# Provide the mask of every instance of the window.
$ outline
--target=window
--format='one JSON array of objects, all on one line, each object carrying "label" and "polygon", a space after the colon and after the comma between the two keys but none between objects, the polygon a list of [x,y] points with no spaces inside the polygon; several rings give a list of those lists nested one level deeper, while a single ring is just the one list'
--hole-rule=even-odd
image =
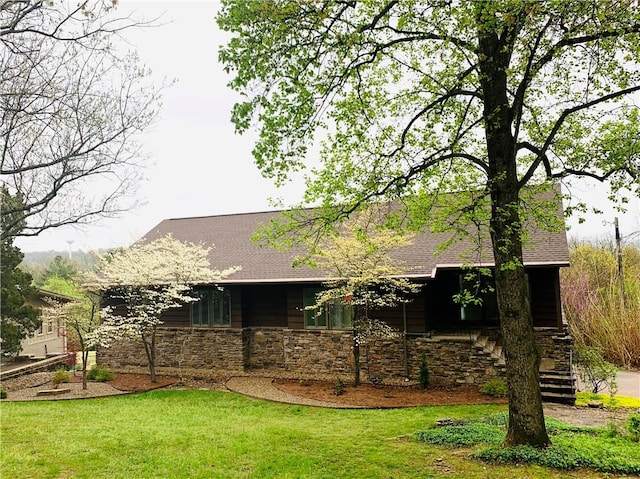
[{"label": "window", "polygon": [[204,289],[196,290],[195,294],[200,298],[199,301],[191,303],[191,322],[192,326],[201,327],[221,327],[230,326],[231,310],[231,303],[230,292],[227,290],[221,290],[217,288]]},{"label": "window", "polygon": [[53,332],[53,321],[52,319],[48,319],[47,322],[47,333],[49,334]]},{"label": "window", "polygon": [[461,298],[472,297],[471,301],[464,305],[461,305],[461,320],[465,321],[498,323],[498,309],[494,283],[492,278],[476,276],[475,278],[470,278],[463,274],[459,276]]},{"label": "window", "polygon": [[344,304],[337,300],[329,307],[318,310],[310,310],[305,308],[316,304],[316,294],[322,290],[316,288],[306,288],[303,292],[304,315],[305,321],[305,328],[312,329],[349,329],[353,328],[353,307]]}]

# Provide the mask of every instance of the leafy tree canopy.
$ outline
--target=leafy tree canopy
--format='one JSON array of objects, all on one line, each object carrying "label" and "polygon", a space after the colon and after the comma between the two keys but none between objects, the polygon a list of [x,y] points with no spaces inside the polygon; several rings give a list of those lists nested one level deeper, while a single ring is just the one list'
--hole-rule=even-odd
[{"label": "leafy tree canopy", "polygon": [[229,86],[246,96],[233,109],[232,119],[240,133],[256,126],[261,131],[253,152],[260,171],[280,184],[310,161],[310,152],[320,148],[320,162],[308,174],[305,202],[321,204],[324,224],[350,214],[363,204],[417,195],[418,201],[406,210],[428,225],[432,220],[428,212],[442,191],[467,191],[465,201],[449,205],[456,214],[455,228],[463,232],[465,224],[482,222],[491,236],[495,263],[495,279],[509,385],[509,423],[506,444],[548,445],[538,383],[538,357],[522,255],[524,216],[550,217],[523,194],[526,185],[570,184],[571,177],[590,177],[609,182],[613,194],[626,187],[640,195],[640,115],[637,102],[640,89],[640,8],[636,0],[330,0],[314,2],[224,0],[217,24],[233,35],[219,57],[234,76]]},{"label": "leafy tree canopy", "polygon": [[[36,330],[41,324],[38,311],[27,304],[27,300],[36,298],[37,291],[32,285],[32,276],[23,270],[19,266],[23,258],[23,253],[14,245],[12,238],[3,238],[0,243],[0,327],[2,338],[2,349],[17,355],[21,349],[21,341]],[[3,186],[0,191],[1,206],[3,210],[5,205],[18,204],[22,203],[20,197],[11,196]],[[7,223],[14,224],[14,218],[2,213],[0,223],[0,228],[4,229]]]}]

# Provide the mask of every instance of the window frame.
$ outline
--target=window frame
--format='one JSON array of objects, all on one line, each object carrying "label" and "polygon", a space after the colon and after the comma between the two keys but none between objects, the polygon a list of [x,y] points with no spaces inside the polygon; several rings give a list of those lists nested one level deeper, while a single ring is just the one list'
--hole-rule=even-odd
[{"label": "window frame", "polygon": [[[304,329],[315,330],[334,330],[347,331],[353,329],[353,307],[336,300],[330,307],[319,310],[311,310],[306,308],[316,304],[315,299],[317,294],[324,290],[318,287],[310,288],[303,288],[303,307]],[[322,318],[321,325],[318,324],[318,318]],[[348,321],[343,320],[348,315],[350,317]],[[308,301],[313,297],[313,302]]]},{"label": "window frame", "polygon": [[[190,325],[195,328],[226,328],[231,327],[231,290],[224,288],[211,287],[207,288],[199,288],[194,290],[194,294],[201,298],[197,301],[190,303],[189,313]],[[193,322],[196,316],[198,317],[198,322]],[[207,307],[203,314],[203,306]]]}]

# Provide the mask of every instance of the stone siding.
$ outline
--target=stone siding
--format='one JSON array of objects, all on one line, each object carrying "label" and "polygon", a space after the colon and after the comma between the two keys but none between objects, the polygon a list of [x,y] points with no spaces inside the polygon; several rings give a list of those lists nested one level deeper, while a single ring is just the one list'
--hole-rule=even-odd
[{"label": "stone siding", "polygon": [[[243,344],[243,330],[239,329],[179,328],[159,328],[156,336],[157,352],[156,364],[157,368],[209,370],[244,371]],[[98,362],[115,369],[122,369],[146,367],[147,361],[142,344],[138,341],[120,341],[107,348],[99,348],[98,353]]]},{"label": "stone siding", "polygon": [[[354,369],[352,332],[348,331],[275,328],[216,329],[160,328],[157,337],[157,369],[209,372],[219,371],[240,373],[248,370],[299,378],[352,378]],[[403,381],[406,376],[415,381],[419,374],[421,355],[425,353],[431,380],[436,384],[481,384],[489,379],[504,375],[504,366],[495,355],[477,344],[472,335],[455,333],[449,336],[411,335],[407,337],[407,365],[405,359],[403,337],[377,341],[361,348],[361,377],[364,382],[375,376],[386,382]],[[535,330],[545,369],[568,371],[571,357],[571,338],[552,328]],[[123,342],[99,350],[99,362],[115,369],[146,368],[146,359],[141,343]],[[487,330],[482,333],[499,341],[499,330]]]}]

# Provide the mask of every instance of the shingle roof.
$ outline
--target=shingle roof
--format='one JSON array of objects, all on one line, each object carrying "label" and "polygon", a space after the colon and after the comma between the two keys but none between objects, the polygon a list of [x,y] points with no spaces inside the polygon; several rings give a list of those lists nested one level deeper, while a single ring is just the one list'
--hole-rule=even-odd
[{"label": "shingle roof", "polygon": [[[251,239],[256,230],[278,216],[280,211],[236,214],[213,216],[166,219],[151,230],[144,238],[152,241],[168,234],[181,241],[214,245],[210,256],[212,268],[221,269],[241,265],[241,270],[228,277],[223,283],[254,283],[320,281],[327,278],[321,270],[307,267],[291,267],[292,261],[302,252],[299,248],[284,252],[254,243]],[[438,255],[434,254],[440,244],[450,238],[451,234],[435,234],[425,232],[416,234],[412,244],[397,251],[394,256],[403,261],[408,271],[407,276],[427,278],[434,277],[439,269],[456,268],[469,263],[469,252],[474,251],[474,264],[493,265],[493,258],[490,243],[484,244],[480,250],[467,241],[458,241]],[[565,232],[549,232],[538,229],[529,228],[529,240],[524,252],[525,265],[532,266],[541,265],[564,266],[569,264],[568,246]],[[563,214],[559,205],[559,214]]]}]

